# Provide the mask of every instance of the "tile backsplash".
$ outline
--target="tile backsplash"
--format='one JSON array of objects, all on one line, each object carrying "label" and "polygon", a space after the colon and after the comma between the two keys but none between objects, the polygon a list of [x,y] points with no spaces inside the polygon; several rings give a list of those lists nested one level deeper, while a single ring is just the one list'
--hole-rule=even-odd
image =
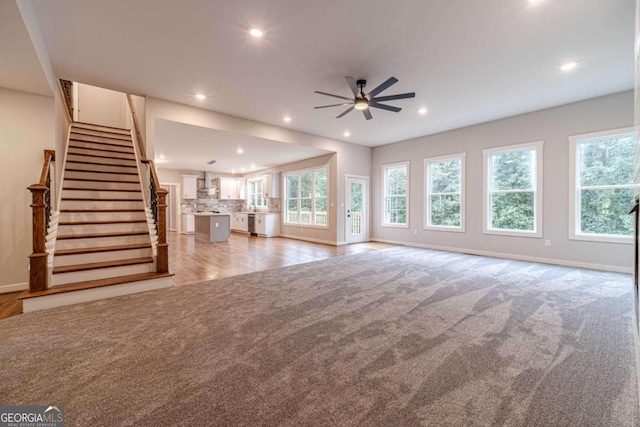
[{"label": "tile backsplash", "polygon": [[[245,211],[249,210],[246,200],[222,200],[214,198],[198,198],[197,200],[191,201],[185,201],[181,204],[182,212],[184,213],[200,211],[222,210],[227,209],[230,213]],[[281,198],[268,198],[268,208],[261,208],[257,209],[258,212],[281,213]]]}]

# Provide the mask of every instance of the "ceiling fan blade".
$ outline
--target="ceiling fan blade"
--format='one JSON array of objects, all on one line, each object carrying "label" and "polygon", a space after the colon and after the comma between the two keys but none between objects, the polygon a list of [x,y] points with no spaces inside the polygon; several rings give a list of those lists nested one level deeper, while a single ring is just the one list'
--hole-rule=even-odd
[{"label": "ceiling fan blade", "polygon": [[372,115],[368,108],[362,111],[367,121],[372,119]]},{"label": "ceiling fan blade", "polygon": [[394,95],[379,97],[371,99],[371,101],[376,102],[382,102],[396,100],[402,99],[413,98],[414,98],[416,93],[412,92],[410,93],[406,93],[402,94]]},{"label": "ceiling fan blade", "polygon": [[315,93],[324,95],[333,97],[350,101],[354,101],[352,100],[354,99],[341,96],[328,93],[319,91],[315,91]]},{"label": "ceiling fan blade", "polygon": [[350,103],[344,103],[329,105],[321,106],[317,106],[313,108],[315,109],[319,109],[333,107],[337,106],[350,105],[354,103],[352,102]]},{"label": "ceiling fan blade", "polygon": [[390,78],[368,93],[367,96],[370,100],[375,97],[375,96],[388,88],[398,82],[398,81],[399,80],[394,77],[390,77]]},{"label": "ceiling fan blade", "polygon": [[354,106],[352,106],[345,111],[336,117],[337,118],[341,118],[347,114],[354,109]]},{"label": "ceiling fan blade", "polygon": [[402,110],[402,108],[391,106],[380,104],[379,104],[375,102],[370,102],[369,106],[372,107],[386,110],[396,112],[398,112]]},{"label": "ceiling fan blade", "polygon": [[346,76],[345,78],[349,86],[355,97],[358,97],[359,95],[359,91],[358,87],[354,78],[350,76]]}]

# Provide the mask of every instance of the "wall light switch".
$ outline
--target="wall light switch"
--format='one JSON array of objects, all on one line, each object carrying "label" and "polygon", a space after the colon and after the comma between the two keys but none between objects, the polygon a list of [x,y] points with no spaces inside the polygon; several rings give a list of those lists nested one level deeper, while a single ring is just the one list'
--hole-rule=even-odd
[{"label": "wall light switch", "polygon": [[344,206],[344,202],[341,202],[340,205],[341,208],[344,208],[345,204]]},{"label": "wall light switch", "polygon": [[215,225],[216,229],[217,228],[219,227],[219,223],[216,222]]},{"label": "wall light switch", "polygon": [[545,245],[546,247],[550,247],[551,245],[551,240],[545,240]]}]

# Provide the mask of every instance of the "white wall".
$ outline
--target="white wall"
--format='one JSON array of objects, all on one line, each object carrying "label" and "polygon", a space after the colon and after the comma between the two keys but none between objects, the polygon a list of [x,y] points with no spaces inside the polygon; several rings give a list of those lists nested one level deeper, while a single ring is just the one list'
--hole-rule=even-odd
[{"label": "white wall", "polygon": [[127,119],[128,113],[126,96],[123,93],[84,84],[78,84],[78,121],[88,123],[120,128],[127,128],[128,121]]},{"label": "white wall", "polygon": [[[633,245],[569,240],[568,202],[569,198],[569,136],[586,133],[632,126],[634,122],[633,112],[634,94],[629,91],[567,105],[388,145],[374,148],[372,166],[372,237],[378,240],[403,242],[475,252],[484,251],[519,257],[536,258],[587,266],[607,266],[630,271],[633,259]],[[544,140],[543,239],[483,234],[482,220],[483,174],[482,149]],[[466,233],[423,230],[424,205],[423,158],[461,152],[467,152],[466,201]],[[382,228],[381,164],[411,160],[410,175],[410,229]],[[551,239],[552,247],[545,247],[544,239]]]},{"label": "white wall", "polygon": [[346,173],[370,176],[371,169],[371,148],[330,139],[276,126],[266,124],[159,99],[146,97],[146,134],[147,156],[153,159],[155,142],[155,119],[163,119],[215,129],[240,133],[281,142],[310,146],[337,153],[334,164],[330,171],[329,193],[335,195],[334,205],[329,207],[329,218],[330,224],[336,224],[327,231],[314,230],[313,233],[292,229],[290,235],[294,237],[308,238],[318,232],[317,239],[329,242],[335,243],[344,241],[344,226],[345,222],[344,211],[344,177]]},{"label": "white wall", "polygon": [[31,252],[32,228],[31,197],[27,187],[39,181],[44,159],[44,149],[55,149],[55,133],[54,98],[0,88],[0,157],[3,161],[3,166],[0,170],[0,199],[3,205],[0,214],[0,292],[21,290],[7,285],[22,284],[24,290],[28,281],[28,256]]}]

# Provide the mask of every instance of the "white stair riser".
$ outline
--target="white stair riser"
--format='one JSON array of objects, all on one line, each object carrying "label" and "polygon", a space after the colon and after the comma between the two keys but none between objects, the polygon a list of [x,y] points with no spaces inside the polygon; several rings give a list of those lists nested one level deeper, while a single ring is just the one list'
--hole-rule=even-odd
[{"label": "white stair riser", "polygon": [[67,168],[70,169],[82,170],[91,171],[99,171],[110,172],[120,174],[129,174],[133,173],[137,174],[137,168],[119,166],[115,165],[99,165],[93,164],[79,163],[67,162]]},{"label": "white stair riser", "polygon": [[104,165],[123,166],[136,166],[135,160],[131,159],[114,159],[101,157],[97,157],[90,155],[86,155],[70,154],[66,157],[68,162],[88,162],[99,163]]},{"label": "white stair riser", "polygon": [[75,181],[66,177],[65,176],[64,184],[64,188],[80,188],[92,190],[101,190],[105,189],[114,190],[136,190],[141,191],[141,185],[138,183],[117,183],[109,182],[87,181]]},{"label": "white stair riser", "polygon": [[62,200],[60,205],[62,210],[71,209],[89,209],[93,210],[98,209],[143,209],[144,205],[142,201],[84,201]]},{"label": "white stair riser", "polygon": [[52,286],[57,286],[93,280],[97,280],[135,274],[155,272],[155,267],[153,262],[148,263],[125,266],[114,267],[83,271],[55,274],[52,275]]},{"label": "white stair riser", "polygon": [[101,212],[84,212],[80,213],[70,212],[61,212],[59,222],[84,222],[97,221],[120,220],[146,220],[146,216],[145,212],[141,211],[139,212],[109,212],[105,213]]},{"label": "white stair riser", "polygon": [[103,199],[128,199],[140,201],[142,200],[142,192],[125,192],[111,191],[89,190],[63,190],[62,194],[62,198],[80,198]]},{"label": "white stair riser", "polygon": [[103,224],[70,225],[60,225],[58,229],[59,235],[76,235],[81,234],[104,233],[129,232],[148,231],[149,229],[147,223],[125,223]]},{"label": "white stair riser", "polygon": [[111,128],[103,126],[97,125],[88,124],[80,123],[75,123],[72,125],[72,129],[102,131],[120,134],[127,136],[131,136],[131,131],[128,129]]},{"label": "white stair riser", "polygon": [[100,252],[72,255],[54,256],[54,266],[65,266],[99,262],[103,262],[120,260],[136,258],[149,257],[153,256],[152,248],[144,248],[142,249],[133,249],[116,251]]},{"label": "white stair riser", "polygon": [[112,246],[132,244],[150,243],[150,237],[147,233],[143,235],[108,237],[87,238],[81,239],[57,239],[56,244],[56,250],[71,249],[90,248]]},{"label": "white stair riser", "polygon": [[165,277],[156,279],[132,282],[123,284],[102,287],[58,294],[29,298],[23,300],[23,312],[25,313],[86,302],[104,299],[165,288],[173,286],[173,281],[171,277]]},{"label": "white stair riser", "polygon": [[[134,160],[134,154],[132,153],[110,152],[111,153],[102,152],[98,152],[91,148],[87,148],[69,147],[69,155],[76,155],[80,156],[85,155],[85,157],[91,157],[98,154],[103,156],[116,157],[120,159]],[[98,158],[101,160],[107,160],[102,158]]]},{"label": "white stair riser", "polygon": [[133,147],[117,146],[112,146],[104,144],[94,142],[78,141],[70,141],[70,147],[75,149],[80,148],[92,150],[99,150],[102,152],[115,152],[128,154],[133,155]]},{"label": "white stair riser", "polygon": [[134,175],[120,175],[113,173],[96,173],[80,171],[81,172],[65,170],[65,180],[82,179],[95,179],[101,181],[132,182],[138,180],[138,176]]},{"label": "white stair riser", "polygon": [[74,140],[91,141],[91,142],[104,143],[114,145],[118,145],[130,147],[133,145],[131,139],[126,140],[122,139],[117,136],[111,137],[108,135],[100,134],[99,132],[89,131],[84,131],[81,133],[76,133],[72,131],[69,137]]}]

